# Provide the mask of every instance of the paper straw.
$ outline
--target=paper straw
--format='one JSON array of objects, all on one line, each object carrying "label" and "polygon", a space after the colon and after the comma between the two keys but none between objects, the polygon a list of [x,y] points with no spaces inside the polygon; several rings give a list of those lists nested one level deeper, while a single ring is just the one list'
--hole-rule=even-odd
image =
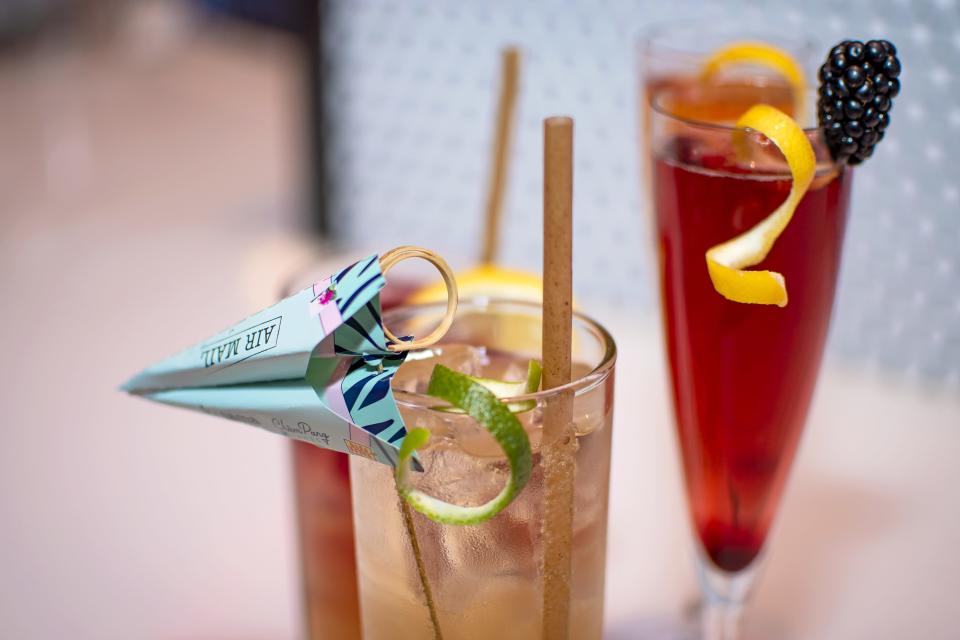
[{"label": "paper straw", "polygon": [[486,206],[484,242],[480,261],[484,264],[496,263],[499,246],[499,230],[509,157],[509,149],[513,125],[513,115],[516,101],[520,53],[517,48],[512,47],[504,50],[501,57],[501,83],[494,146],[493,162],[492,166]]},{"label": "paper straw", "polygon": [[[572,306],[572,173],[573,119],[566,117],[554,117],[544,120],[544,193],[543,324],[542,328],[543,390],[568,384],[571,378]],[[572,548],[572,532],[576,439],[572,421],[573,395],[565,391],[548,400],[544,415],[541,461],[544,477],[543,554],[543,617],[542,638],[552,640],[562,640],[568,638]]]}]

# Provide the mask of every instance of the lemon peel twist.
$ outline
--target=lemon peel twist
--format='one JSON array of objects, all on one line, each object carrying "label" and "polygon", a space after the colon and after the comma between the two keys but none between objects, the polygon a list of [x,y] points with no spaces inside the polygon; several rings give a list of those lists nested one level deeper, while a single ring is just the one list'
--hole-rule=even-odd
[{"label": "lemon peel twist", "polygon": [[789,223],[797,207],[813,180],[816,164],[814,151],[802,128],[789,116],[772,106],[761,104],[754,106],[737,120],[737,129],[750,129],[764,135],[774,143],[786,159],[792,178],[791,189],[786,199],[768,216],[752,228],[732,239],[710,248],[705,254],[709,275],[716,291],[732,302],[786,306],[788,301],[785,279],[782,274],[765,270],[751,271],[745,270],[763,261],[780,235]]}]

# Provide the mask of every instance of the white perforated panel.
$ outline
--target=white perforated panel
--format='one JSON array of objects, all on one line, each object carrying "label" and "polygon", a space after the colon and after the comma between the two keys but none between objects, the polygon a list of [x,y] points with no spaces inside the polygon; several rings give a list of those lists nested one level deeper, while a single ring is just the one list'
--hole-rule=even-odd
[{"label": "white perforated panel", "polygon": [[905,69],[888,136],[857,175],[841,286],[832,337],[832,349],[854,358],[960,384],[960,213],[960,161],[960,8],[955,0],[917,1],[830,2],[826,0],[705,3],[688,0],[529,2],[485,1],[342,2],[335,6],[325,39],[335,71],[330,94],[335,141],[330,157],[339,196],[333,205],[335,229],[346,239],[388,245],[410,242],[430,246],[465,266],[477,257],[496,91],[499,47],[514,42],[525,49],[515,145],[505,213],[502,258],[507,264],[539,270],[541,197],[541,121],[550,114],[568,114],[576,117],[575,264],[579,294],[591,282],[591,295],[630,300],[649,311],[656,302],[644,201],[640,196],[635,85],[639,71],[635,51],[635,35],[653,23],[670,19],[741,16],[752,26],[802,31],[821,41],[823,52],[840,39],[884,37],[896,42]]}]

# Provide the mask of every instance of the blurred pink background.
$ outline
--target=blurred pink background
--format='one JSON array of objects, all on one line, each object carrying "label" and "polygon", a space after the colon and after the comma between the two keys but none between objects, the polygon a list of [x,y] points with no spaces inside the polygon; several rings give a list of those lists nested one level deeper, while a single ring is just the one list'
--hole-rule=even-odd
[{"label": "blurred pink background", "polygon": [[[0,46],[0,284],[5,381],[0,390],[0,638],[175,638],[282,639],[303,637],[300,579],[288,445],[278,436],[197,414],[150,405],[115,390],[130,374],[271,302],[295,272],[321,258],[336,266],[370,248],[318,239],[314,185],[309,41],[289,31],[218,16],[185,2],[33,3]],[[946,638],[955,633],[954,601],[960,590],[960,504],[956,492],[960,446],[960,398],[953,387],[831,360],[826,368],[754,607],[756,626],[779,638]],[[621,347],[616,424],[617,451],[641,451],[639,459],[614,458],[607,616],[610,638],[654,637],[690,605],[695,585],[656,317],[585,295],[592,313],[613,330]],[[652,552],[642,559],[629,552],[639,539]]]}]

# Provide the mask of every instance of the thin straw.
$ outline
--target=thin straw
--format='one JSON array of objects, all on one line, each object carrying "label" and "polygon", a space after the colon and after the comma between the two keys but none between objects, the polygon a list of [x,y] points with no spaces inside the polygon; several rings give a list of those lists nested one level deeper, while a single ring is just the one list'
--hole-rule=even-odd
[{"label": "thin straw", "polygon": [[[568,383],[571,377],[572,306],[572,173],[573,119],[566,117],[553,117],[544,120],[544,190],[543,333],[543,389],[549,389]],[[573,507],[576,440],[572,418],[572,394],[563,393],[549,400],[545,409],[541,461],[544,476],[543,555],[543,617],[542,638],[552,640],[562,640],[568,638],[571,572]]]},{"label": "thin straw", "polygon": [[481,258],[482,264],[492,264],[496,261],[499,247],[499,230],[509,157],[509,149],[512,131],[514,109],[516,101],[520,53],[517,48],[512,47],[504,50],[501,57],[501,83],[492,164],[486,206],[484,243]]},{"label": "thin straw", "polygon": [[398,492],[398,497],[405,528],[409,537],[421,585],[428,610],[434,635],[434,640],[444,640],[439,622],[439,617],[426,571],[426,567],[412,517],[412,512],[407,502]]}]

